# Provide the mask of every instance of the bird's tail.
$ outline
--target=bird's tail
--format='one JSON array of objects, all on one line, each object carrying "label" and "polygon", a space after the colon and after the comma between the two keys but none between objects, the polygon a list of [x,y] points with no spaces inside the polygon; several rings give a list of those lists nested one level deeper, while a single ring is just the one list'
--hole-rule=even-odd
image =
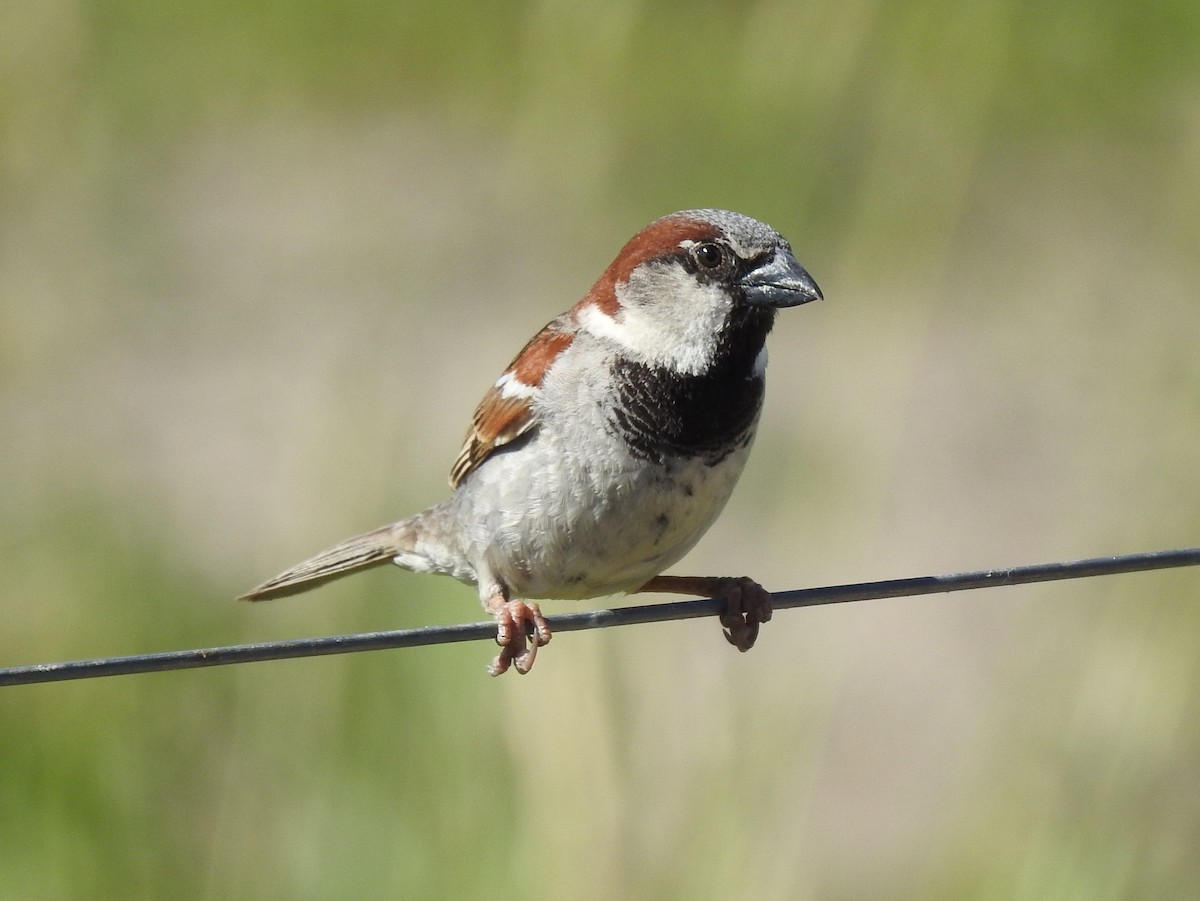
[{"label": "bird's tail", "polygon": [[303,592],[330,581],[352,573],[386,563],[406,549],[403,545],[406,530],[397,529],[397,524],[382,527],[346,540],[292,567],[243,595],[240,599],[256,601],[279,598]]}]

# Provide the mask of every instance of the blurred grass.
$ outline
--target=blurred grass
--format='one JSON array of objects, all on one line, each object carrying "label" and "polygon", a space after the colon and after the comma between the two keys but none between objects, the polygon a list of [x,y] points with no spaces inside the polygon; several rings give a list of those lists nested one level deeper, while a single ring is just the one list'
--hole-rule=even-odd
[{"label": "blurred grass", "polygon": [[[53,2],[5,9],[0,47],[0,664],[14,664],[479,618],[471,590],[400,573],[376,573],[277,605],[234,605],[232,596],[313,548],[436,500],[475,399],[525,338],[582,293],[628,235],[654,216],[691,205],[728,206],[764,218],[788,234],[830,301],[781,318],[773,343],[771,394],[756,454],[726,517],[681,569],[749,573],[780,588],[1192,544],[1200,533],[1200,368],[1194,348],[1200,329],[1200,11],[1185,3],[666,3],[480,4]],[[484,679],[485,647],[452,647],[5,690],[0,701],[0,898],[620,897],[1177,898],[1197,893],[1200,624],[1194,574],[1185,572],[780,615],[752,656],[730,655],[710,622],[559,637],[530,679]]]}]

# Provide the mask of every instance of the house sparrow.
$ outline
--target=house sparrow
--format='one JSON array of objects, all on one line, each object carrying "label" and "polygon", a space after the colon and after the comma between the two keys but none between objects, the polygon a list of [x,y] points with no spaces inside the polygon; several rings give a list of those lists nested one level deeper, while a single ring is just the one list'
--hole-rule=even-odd
[{"label": "house sparrow", "polygon": [[484,607],[496,620],[499,652],[488,672],[529,671],[551,632],[534,598],[583,599],[623,592],[657,591],[716,597],[726,602],[721,619],[729,643],[746,652],[771,614],[770,594],[750,578],[663,576],[708,530],[728,499],[748,456],[762,405],[767,352],[764,344],[778,309],[822,298],[819,287],[796,260],[787,241],[766,224],[733,211],[702,209],[677,212],[652,222],[629,241],[582,300],[535,335],[484,396],[451,471],[452,496],[423,512],[340,543],[273,578],[243,596],[258,601],[298,593],[349,573],[391,561],[411,571],[445,574],[477,587]]}]

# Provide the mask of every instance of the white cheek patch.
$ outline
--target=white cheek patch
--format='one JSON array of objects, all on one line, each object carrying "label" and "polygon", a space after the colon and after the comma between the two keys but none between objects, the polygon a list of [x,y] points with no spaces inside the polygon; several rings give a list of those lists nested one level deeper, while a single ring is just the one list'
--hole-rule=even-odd
[{"label": "white cheek patch", "polygon": [[715,354],[732,306],[731,300],[723,289],[714,285],[702,285],[680,267],[672,265],[657,265],[634,270],[627,283],[618,285],[616,292],[620,307],[615,319],[593,306],[584,307],[579,314],[579,324],[596,335],[618,343],[635,361],[668,368],[681,374],[698,375],[706,371]]}]

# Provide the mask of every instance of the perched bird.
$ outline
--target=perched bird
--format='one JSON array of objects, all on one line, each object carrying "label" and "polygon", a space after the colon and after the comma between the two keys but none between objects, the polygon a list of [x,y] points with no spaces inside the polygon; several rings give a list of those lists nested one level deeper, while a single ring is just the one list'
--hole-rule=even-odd
[{"label": "perched bird", "polygon": [[765,342],[778,310],[822,298],[819,287],[797,261],[786,239],[764,223],[732,211],[699,209],[677,212],[652,222],[629,241],[581,301],[535,334],[485,395],[451,470],[452,496],[421,513],[342,542],[260,585],[243,597],[257,601],[294,594],[355,571],[391,561],[411,571],[445,574],[477,587],[484,607],[496,619],[500,652],[488,670],[498,676],[512,666],[525,674],[552,633],[533,598],[583,599],[625,592],[660,591],[722,598],[725,637],[741,651],[749,650],[771,612],[770,595],[751,578],[662,576],[700,539],[723,508],[746,462],[762,406],[767,355]]}]

